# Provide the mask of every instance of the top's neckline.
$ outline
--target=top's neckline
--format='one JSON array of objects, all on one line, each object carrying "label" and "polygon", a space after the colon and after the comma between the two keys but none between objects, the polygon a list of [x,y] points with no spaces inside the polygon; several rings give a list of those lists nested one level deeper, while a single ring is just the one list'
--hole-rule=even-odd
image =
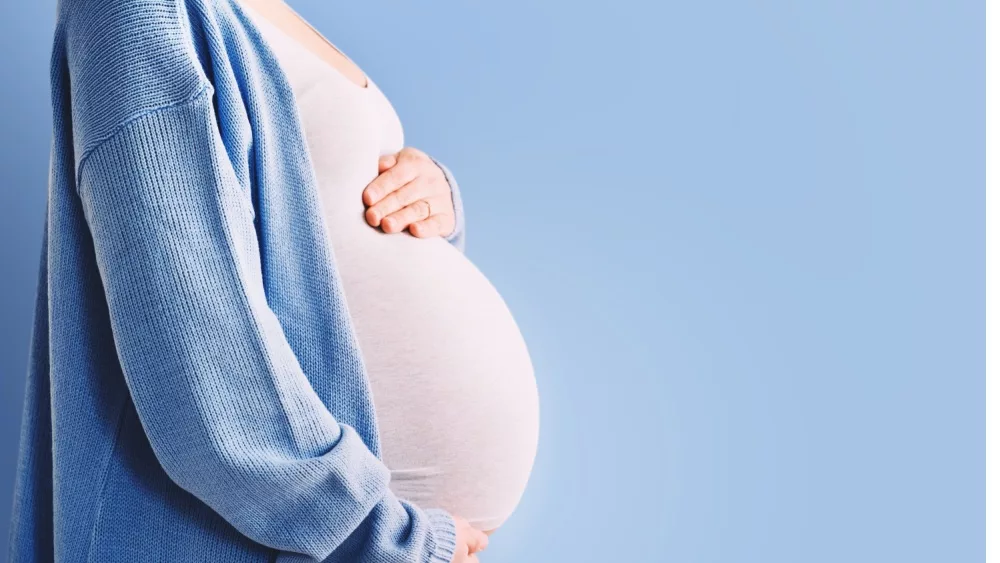
[{"label": "top's neckline", "polygon": [[285,3],[289,11],[298,19],[307,26],[323,41],[330,47],[336,51],[358,69],[365,78],[365,85],[360,85],[350,78],[319,55],[308,48],[276,24],[272,22],[256,9],[245,2],[238,0],[239,6],[252,15],[256,20],[260,20],[265,24],[286,38],[307,54],[326,68],[356,88],[363,91],[372,90],[372,81],[363,69],[321,33],[309,22],[296,11]]}]

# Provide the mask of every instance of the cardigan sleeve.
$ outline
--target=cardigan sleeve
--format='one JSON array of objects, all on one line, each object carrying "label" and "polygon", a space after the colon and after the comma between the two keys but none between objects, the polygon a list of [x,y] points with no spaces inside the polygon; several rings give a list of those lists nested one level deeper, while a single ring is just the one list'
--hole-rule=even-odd
[{"label": "cardigan sleeve", "polygon": [[455,226],[451,233],[447,234],[444,238],[450,243],[463,253],[465,253],[465,214],[459,186],[451,170],[438,160],[433,157],[429,158],[442,170],[449,185],[452,197],[452,201],[455,217]]},{"label": "cardigan sleeve", "polygon": [[146,112],[124,124],[81,160],[77,186],[104,289],[120,364],[133,402],[157,459],[171,479],[214,509],[244,535],[274,549],[302,554],[314,561],[450,563],[456,542],[454,519],[442,509],[423,509],[396,497],[388,487],[390,473],[350,426],[337,421],[319,398],[303,372],[264,293],[252,202],[229,160],[216,119],[212,86],[188,101]]}]

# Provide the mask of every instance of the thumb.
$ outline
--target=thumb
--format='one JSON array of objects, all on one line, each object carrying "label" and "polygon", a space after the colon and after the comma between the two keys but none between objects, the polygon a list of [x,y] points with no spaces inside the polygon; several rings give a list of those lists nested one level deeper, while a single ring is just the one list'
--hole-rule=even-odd
[{"label": "thumb", "polygon": [[468,540],[469,553],[472,554],[485,550],[488,545],[489,540],[487,534],[477,529],[470,527],[470,536]]},{"label": "thumb", "polygon": [[395,165],[396,161],[396,154],[390,154],[381,156],[378,161],[378,171],[380,174],[389,168]]}]

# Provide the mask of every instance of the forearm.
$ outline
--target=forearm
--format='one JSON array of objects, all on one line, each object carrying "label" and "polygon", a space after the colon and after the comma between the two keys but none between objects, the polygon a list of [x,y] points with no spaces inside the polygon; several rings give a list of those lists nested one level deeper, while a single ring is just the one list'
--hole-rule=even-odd
[{"label": "forearm", "polygon": [[[353,537],[374,561],[433,561],[448,544],[449,525],[418,510],[408,510],[388,492],[389,472],[350,426],[338,423],[309,383],[265,294],[251,200],[235,174],[216,125],[210,89],[188,102],[151,112],[129,122],[88,155],[80,173],[79,190],[105,292],[116,345],[130,395],[158,461],[175,482],[214,509],[244,535],[263,545],[323,560]],[[379,553],[397,553],[398,559],[377,559]]]},{"label": "forearm", "polygon": [[[450,563],[456,548],[456,524],[452,516],[444,510],[435,508],[422,510],[410,501],[398,499],[391,491],[387,491],[385,497],[372,509],[368,518],[357,529],[324,563],[393,563],[397,562],[432,563]],[[418,559],[414,559],[414,554],[420,554]]]}]

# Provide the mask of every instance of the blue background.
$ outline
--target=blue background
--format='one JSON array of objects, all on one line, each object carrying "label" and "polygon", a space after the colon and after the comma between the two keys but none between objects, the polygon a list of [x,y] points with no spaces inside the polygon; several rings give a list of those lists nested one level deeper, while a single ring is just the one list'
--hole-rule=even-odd
[{"label": "blue background", "polygon": [[[861,0],[691,2],[526,0],[409,2],[292,0],[288,1],[369,73],[392,100],[406,127],[407,141],[448,163],[462,185],[468,220],[468,255],[505,296],[533,353],[541,400],[541,436],[535,470],[518,511],[493,538],[482,562],[968,562],[984,560],[985,526],[985,269],[985,36],[983,3]],[[55,2],[8,4],[0,21],[0,264],[0,527],[7,528],[46,188],[50,129],[48,62]]]}]

